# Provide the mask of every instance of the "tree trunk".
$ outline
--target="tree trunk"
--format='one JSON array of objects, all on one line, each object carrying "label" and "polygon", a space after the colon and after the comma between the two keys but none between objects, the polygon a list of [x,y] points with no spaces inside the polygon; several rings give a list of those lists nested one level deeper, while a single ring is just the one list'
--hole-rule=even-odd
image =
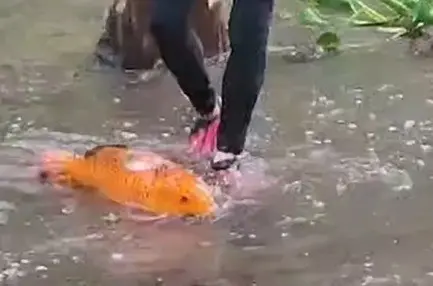
[{"label": "tree trunk", "polygon": [[[142,70],[152,69],[160,57],[158,49],[149,30],[150,18],[150,13],[152,2],[157,0],[114,0],[113,4],[109,7],[107,17],[106,17],[104,30],[97,44],[95,55],[100,62],[125,69]],[[200,41],[202,49],[202,53],[205,58],[210,58],[215,56],[228,50],[228,36],[227,27],[228,19],[227,14],[230,4],[225,0],[217,0],[210,3],[206,0],[197,0],[194,8],[190,16],[190,25]]]}]

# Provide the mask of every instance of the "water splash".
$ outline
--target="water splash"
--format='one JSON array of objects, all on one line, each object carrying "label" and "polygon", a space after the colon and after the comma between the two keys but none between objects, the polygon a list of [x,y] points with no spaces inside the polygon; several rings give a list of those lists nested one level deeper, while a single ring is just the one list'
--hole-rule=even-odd
[{"label": "water splash", "polygon": [[388,163],[381,167],[379,170],[380,177],[384,183],[388,185],[394,191],[400,192],[401,191],[407,191],[413,189],[413,182],[408,172],[402,169],[398,169],[393,165]]},{"label": "water splash", "polygon": [[2,225],[6,225],[8,221],[9,217],[9,213],[16,210],[16,206],[12,203],[5,201],[0,201],[0,226]]}]

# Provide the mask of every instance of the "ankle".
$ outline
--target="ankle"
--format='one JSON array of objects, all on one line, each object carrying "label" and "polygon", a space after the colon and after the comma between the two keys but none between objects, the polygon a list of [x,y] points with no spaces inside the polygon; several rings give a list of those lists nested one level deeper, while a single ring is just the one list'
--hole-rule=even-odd
[{"label": "ankle", "polygon": [[217,95],[215,95],[213,101],[212,107],[211,111],[200,115],[201,118],[207,120],[212,120],[220,115],[221,110],[221,106],[222,102],[221,101],[221,97]]}]

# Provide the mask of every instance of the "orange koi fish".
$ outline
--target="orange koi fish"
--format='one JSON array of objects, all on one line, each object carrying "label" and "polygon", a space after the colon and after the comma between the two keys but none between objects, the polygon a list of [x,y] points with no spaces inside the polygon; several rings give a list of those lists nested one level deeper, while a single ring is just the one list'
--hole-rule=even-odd
[{"label": "orange koi fish", "polygon": [[199,177],[183,167],[152,152],[140,152],[131,150],[125,145],[101,145],[89,150],[82,157],[71,153],[62,151],[46,153],[43,157],[39,177],[42,183],[49,183],[62,187],[68,187],[74,189],[97,191],[101,193],[111,200],[120,204],[137,208],[159,215],[190,216],[208,216],[214,213],[216,204],[210,192],[211,187],[205,184]]}]

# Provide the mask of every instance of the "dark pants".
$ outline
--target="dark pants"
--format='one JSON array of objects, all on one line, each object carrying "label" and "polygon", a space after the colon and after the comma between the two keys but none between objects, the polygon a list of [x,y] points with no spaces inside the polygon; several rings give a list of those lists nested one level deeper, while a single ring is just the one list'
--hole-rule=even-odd
[{"label": "dark pants", "polygon": [[[239,154],[243,151],[248,128],[256,101],[264,80],[264,74],[266,66],[266,54],[269,29],[274,4],[274,0],[234,0],[229,23],[229,32],[231,51],[223,78],[221,123],[218,131],[217,148],[221,151]],[[214,92],[210,85],[210,81],[203,65],[203,60],[197,51],[195,40],[190,33],[187,18],[195,1],[205,1],[203,0],[155,0],[151,26],[151,30],[161,51],[162,57],[167,66],[177,79],[179,85],[199,113],[204,115],[212,111],[214,106]]]}]

